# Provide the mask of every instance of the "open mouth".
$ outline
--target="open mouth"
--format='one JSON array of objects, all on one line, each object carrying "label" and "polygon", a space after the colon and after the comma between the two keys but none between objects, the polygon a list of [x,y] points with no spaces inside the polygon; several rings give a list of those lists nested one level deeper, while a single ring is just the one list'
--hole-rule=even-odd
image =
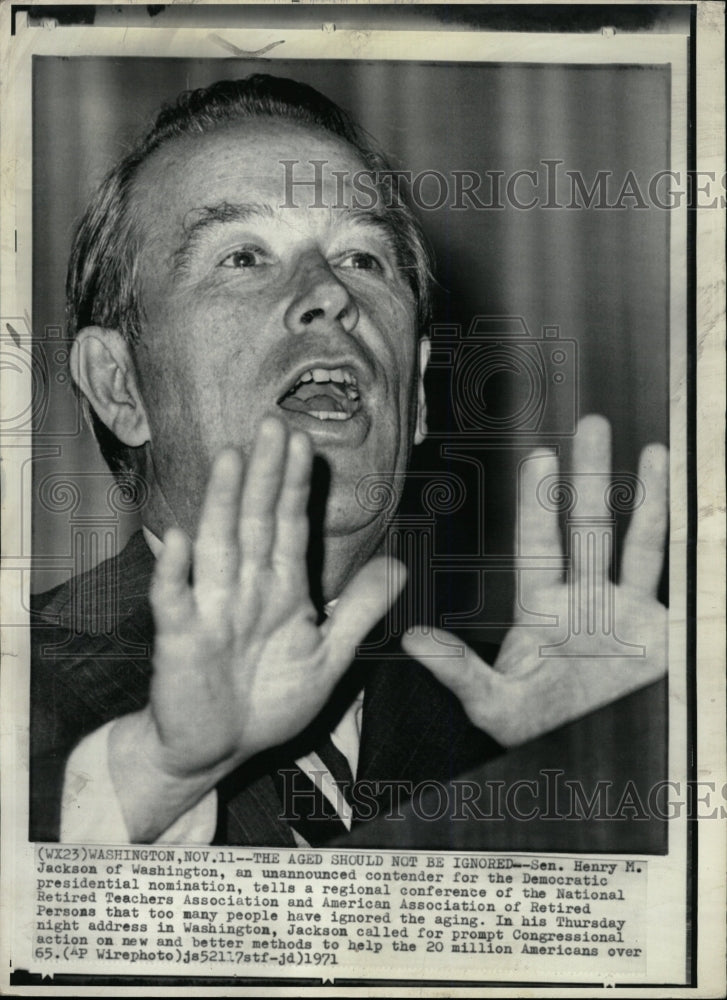
[{"label": "open mouth", "polygon": [[348,421],[357,413],[361,406],[357,377],[348,367],[331,368],[315,367],[300,374],[294,384],[278,401],[279,407],[294,412],[300,412],[320,421]]}]

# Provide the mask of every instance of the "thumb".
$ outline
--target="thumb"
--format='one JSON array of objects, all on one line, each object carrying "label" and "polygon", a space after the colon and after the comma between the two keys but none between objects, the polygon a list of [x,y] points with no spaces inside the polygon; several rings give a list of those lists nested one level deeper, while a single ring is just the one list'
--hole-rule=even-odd
[{"label": "thumb", "polygon": [[345,588],[329,619],[322,627],[330,654],[331,661],[337,663],[350,662],[356,654],[356,647],[379,620],[383,617],[402,591],[407,579],[407,568],[397,560],[387,557],[371,559],[354,577]]},{"label": "thumb", "polygon": [[494,726],[499,692],[502,685],[502,677],[466,645],[462,640],[448,632],[435,628],[426,631],[421,628],[416,628],[407,632],[402,638],[402,646],[405,652],[423,664],[436,678],[456,695],[473,723],[490,731],[490,715]]}]

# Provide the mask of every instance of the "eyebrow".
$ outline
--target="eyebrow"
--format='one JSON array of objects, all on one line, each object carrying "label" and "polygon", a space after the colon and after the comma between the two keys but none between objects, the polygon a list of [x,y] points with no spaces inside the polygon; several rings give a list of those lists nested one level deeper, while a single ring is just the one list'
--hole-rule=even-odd
[{"label": "eyebrow", "polygon": [[[275,209],[269,204],[259,203],[232,203],[224,201],[216,204],[193,209],[187,215],[193,219],[183,224],[184,235],[181,243],[172,256],[173,270],[177,273],[185,269],[194,251],[207,232],[221,225],[264,219],[269,220],[277,216]],[[388,214],[377,210],[348,207],[336,210],[336,224],[352,223],[378,229],[391,245],[393,251],[397,251],[397,230]]]},{"label": "eyebrow", "polygon": [[172,256],[173,269],[178,272],[184,269],[196,247],[201,241],[205,233],[216,226],[232,223],[248,222],[252,219],[270,219],[275,215],[271,205],[248,203],[237,204],[224,201],[216,204],[191,210],[187,215],[194,220],[183,224],[184,234],[183,240]]}]

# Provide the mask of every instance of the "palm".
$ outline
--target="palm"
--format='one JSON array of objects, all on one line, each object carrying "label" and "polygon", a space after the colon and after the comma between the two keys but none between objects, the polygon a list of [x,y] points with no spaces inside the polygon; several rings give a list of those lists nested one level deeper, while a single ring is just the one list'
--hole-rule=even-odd
[{"label": "palm", "polygon": [[[620,585],[608,581],[612,529],[606,502],[610,459],[608,424],[593,416],[581,421],[574,450],[574,495],[566,497],[574,508],[567,541],[565,577],[558,521],[558,502],[564,495],[542,488],[558,481],[557,461],[551,452],[537,451],[523,464],[517,535],[518,566],[515,623],[506,636],[493,669],[457,639],[435,630],[432,634],[415,633],[405,639],[405,647],[459,696],[472,721],[506,746],[522,743],[618,698],[660,677],[666,669],[666,610],[655,597],[661,570],[666,522],[666,451],[654,445],[642,455],[639,482],[644,501],[633,513],[624,551]],[[459,656],[445,655],[445,644],[459,643]]]},{"label": "palm", "polygon": [[[279,620],[274,627],[270,609],[260,607],[261,601],[257,598],[248,606],[252,615],[246,626],[210,630],[193,614],[184,628],[173,635],[158,636],[151,703],[164,741],[184,755],[185,764],[193,769],[209,766],[230,755],[243,758],[290,737],[290,706],[295,706],[296,725],[304,726],[320,708],[326,695],[313,680],[323,668],[327,651],[309,601],[287,607],[278,599]],[[163,683],[160,666],[163,657],[175,665],[175,684]],[[256,664],[254,673],[244,668],[247,662]],[[190,728],[197,734],[194,740],[189,739]],[[274,586],[267,580],[265,590]]]},{"label": "palm", "polygon": [[[493,669],[506,677],[498,723],[498,738],[505,746],[521,743],[570,720],[577,718],[659,677],[663,672],[666,661],[666,610],[659,602],[643,600],[640,594],[625,587],[609,587],[613,596],[619,637],[634,647],[643,647],[649,654],[616,656],[602,635],[590,636],[591,652],[580,656],[558,656],[558,641],[568,641],[568,593],[566,587],[544,591],[542,597],[549,607],[560,610],[558,617],[565,626],[556,628],[515,626],[507,633]],[[489,709],[482,705],[477,712],[484,725]]]},{"label": "palm", "polygon": [[226,771],[260,751],[294,737],[319,712],[354,655],[355,648],[397,595],[386,583],[392,565],[385,559],[374,559],[357,574],[340,597],[334,615],[321,626],[309,596],[307,570],[308,516],[312,454],[309,439],[301,434],[288,435],[280,421],[263,423],[243,482],[241,457],[234,451],[223,452],[213,468],[194,549],[194,583],[189,583],[190,544],[181,531],[169,531],[151,590],[157,628],[150,707],[170,774],[187,775],[224,764]]}]

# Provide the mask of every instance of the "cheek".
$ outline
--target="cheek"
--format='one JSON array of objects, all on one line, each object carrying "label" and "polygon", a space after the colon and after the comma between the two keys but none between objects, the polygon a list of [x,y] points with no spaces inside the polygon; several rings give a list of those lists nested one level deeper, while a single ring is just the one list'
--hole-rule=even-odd
[{"label": "cheek", "polygon": [[[199,371],[176,351],[148,351],[148,361],[140,370],[140,384],[151,431],[151,452],[162,487],[174,495],[178,486],[177,479],[183,474],[185,478],[193,475],[193,469],[204,466],[207,455],[205,422],[208,416],[204,408],[204,393],[199,382]],[[190,491],[195,492],[196,484],[188,483]],[[158,340],[154,347],[163,347]]]},{"label": "cheek", "polygon": [[148,348],[140,352],[140,361],[138,365],[139,381],[143,397],[153,430],[177,419],[183,411],[190,394],[189,369],[183,359],[164,348],[163,344],[156,340],[149,343]]},{"label": "cheek", "polygon": [[241,320],[240,309],[229,302],[213,303],[202,308],[187,296],[178,295],[173,309],[159,310],[150,316],[139,353],[139,372],[142,391],[151,408],[157,411],[157,423],[172,423],[183,427],[198,416],[201,422],[215,421],[229,407],[235,408],[250,382],[256,361],[249,325]]},{"label": "cheek", "polygon": [[377,344],[371,345],[379,361],[387,368],[387,373],[401,395],[407,396],[406,390],[409,384],[416,380],[418,369],[418,343],[417,330],[412,308],[394,295],[383,301],[368,301],[364,307],[370,319],[373,328],[377,333]]}]

